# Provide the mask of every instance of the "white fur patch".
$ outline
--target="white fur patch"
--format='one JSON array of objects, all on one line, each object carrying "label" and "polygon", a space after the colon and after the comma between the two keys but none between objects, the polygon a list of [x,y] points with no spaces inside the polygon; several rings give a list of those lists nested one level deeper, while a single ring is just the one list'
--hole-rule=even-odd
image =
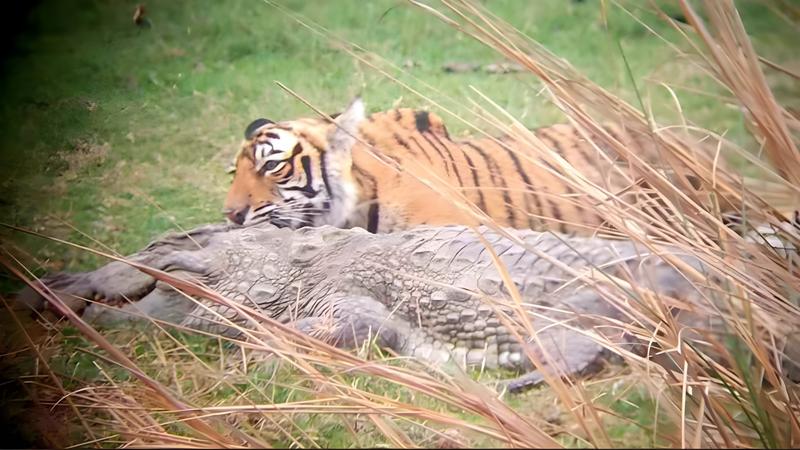
[{"label": "white fur patch", "polygon": [[362,99],[358,96],[336,120],[337,127],[333,130],[328,138],[328,146],[323,156],[326,160],[326,166],[330,183],[332,200],[329,212],[324,219],[324,223],[339,227],[342,227],[350,221],[355,211],[358,198],[358,192],[350,174],[350,169],[352,165],[352,149],[356,142],[356,138],[360,124],[365,120],[365,107]]}]

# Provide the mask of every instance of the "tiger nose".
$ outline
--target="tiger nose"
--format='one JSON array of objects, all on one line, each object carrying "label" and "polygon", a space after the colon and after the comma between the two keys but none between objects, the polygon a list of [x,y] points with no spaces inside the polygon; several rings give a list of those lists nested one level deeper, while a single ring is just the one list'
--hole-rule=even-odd
[{"label": "tiger nose", "polygon": [[249,206],[239,209],[234,209],[226,211],[226,215],[229,220],[239,225],[242,225],[249,210]]}]

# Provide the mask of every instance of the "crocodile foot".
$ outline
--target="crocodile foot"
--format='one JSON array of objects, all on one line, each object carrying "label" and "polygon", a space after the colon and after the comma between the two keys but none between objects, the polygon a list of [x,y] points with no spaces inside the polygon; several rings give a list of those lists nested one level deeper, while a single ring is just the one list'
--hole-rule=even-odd
[{"label": "crocodile foot", "polygon": [[389,310],[381,303],[371,297],[354,295],[334,294],[328,298],[333,306],[328,315],[306,317],[292,322],[293,326],[302,332],[312,337],[322,340],[340,348],[349,349],[358,348],[367,342],[374,341],[377,346],[393,350],[397,352],[401,351],[403,344],[402,333],[395,327]]},{"label": "crocodile foot", "polygon": [[[119,261],[114,261],[94,271],[79,273],[60,273],[35,281],[40,289],[44,286],[55,295],[70,309],[83,316],[85,320],[100,324],[115,322],[130,314],[155,314],[156,318],[173,317],[175,309],[184,310],[185,306],[174,306],[172,302],[183,303],[185,296],[129,264]],[[175,252],[151,261],[146,261],[146,265],[153,268],[168,271],[174,276],[179,275],[204,274],[205,266],[188,252]],[[30,286],[26,286],[16,295],[15,302],[18,306],[38,312],[50,311],[60,317],[58,310],[48,303],[37,290]]]},{"label": "crocodile foot", "polygon": [[538,386],[547,380],[544,371],[548,372],[552,376],[570,377],[591,375],[599,371],[603,366],[609,352],[595,340],[579,332],[564,328],[551,328],[540,333],[538,341],[542,346],[531,344],[531,351],[541,364],[541,370],[534,370],[506,382],[505,386],[510,393],[519,393]]}]

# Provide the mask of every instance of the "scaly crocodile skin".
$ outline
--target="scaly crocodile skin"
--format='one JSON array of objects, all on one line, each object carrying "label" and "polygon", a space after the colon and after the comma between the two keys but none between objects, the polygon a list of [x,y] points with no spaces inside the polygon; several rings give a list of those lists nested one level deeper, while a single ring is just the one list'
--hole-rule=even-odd
[{"label": "scaly crocodile skin", "polygon": [[[156,268],[195,278],[231,299],[263,310],[267,315],[343,346],[352,346],[377,333],[379,343],[400,353],[438,362],[453,360],[463,365],[481,365],[529,370],[533,367],[523,349],[525,344],[540,358],[545,352],[568,373],[587,371],[595,365],[604,348],[585,331],[619,342],[624,339],[608,321],[633,319],[601,293],[609,287],[594,289],[574,276],[592,267],[688,303],[694,311],[671,312],[685,326],[719,329],[718,314],[703,312],[702,295],[683,275],[644,248],[629,241],[564,236],[531,231],[506,230],[525,245],[521,245],[486,228],[478,229],[507,268],[530,316],[537,338],[517,339],[511,329],[522,330],[507,319],[514,303],[490,254],[475,232],[465,227],[418,228],[391,234],[371,234],[359,229],[344,230],[326,226],[293,231],[266,225],[242,228],[222,225],[201,227],[184,235],[173,234],[157,241],[128,259]],[[113,262],[93,272],[55,275],[43,281],[65,298],[71,294],[116,305],[80,304],[85,318],[100,324],[126,319],[132,311],[198,328],[230,333],[213,314],[125,263]],[[212,302],[210,309],[229,319],[241,321],[234,310]],[[696,259],[665,249],[699,271],[706,270]],[[535,373],[521,378],[512,388],[538,383],[542,377]],[[139,300],[128,304],[123,298]]]}]

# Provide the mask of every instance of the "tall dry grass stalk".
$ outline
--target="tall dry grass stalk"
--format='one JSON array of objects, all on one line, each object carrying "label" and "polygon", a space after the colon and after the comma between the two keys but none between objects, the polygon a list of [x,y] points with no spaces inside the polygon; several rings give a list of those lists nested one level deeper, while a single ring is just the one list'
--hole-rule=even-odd
[{"label": "tall dry grass stalk", "polygon": [[717,80],[724,84],[737,99],[746,116],[750,131],[759,141],[773,166],[780,175],[794,186],[800,186],[800,151],[790,130],[800,130],[800,121],[785,110],[776,100],[761,69],[760,60],[752,45],[733,1],[710,2],[704,6],[707,10],[711,29],[707,28],[694,9],[686,0],[681,0],[680,5],[693,28],[700,37],[707,51],[703,53],[710,69]]},{"label": "tall dry grass stalk", "polygon": [[[665,396],[664,408],[681,427],[681,445],[725,446],[738,445],[797,445],[800,439],[797,417],[798,408],[796,387],[789,383],[774,362],[781,349],[776,342],[791,346],[797,344],[785,341],[800,325],[800,312],[795,301],[800,281],[796,274],[796,260],[781,258],[771,247],[749,243],[727,230],[719,219],[719,201],[725,201],[755,222],[774,223],[774,218],[783,219],[778,209],[748,189],[736,175],[717,165],[718,154],[705,151],[687,127],[660,127],[654,119],[579,75],[574,69],[474,2],[444,0],[438,11],[412,0],[416,5],[528,69],[539,78],[554,102],[589,141],[592,136],[627,162],[631,173],[652,188],[646,197],[657,196],[659,208],[666,208],[673,220],[665,223],[646,206],[628,203],[615,194],[588,182],[568,163],[541,144],[536,137],[498,107],[489,116],[501,127],[521,141],[530,143],[530,154],[549,159],[588,201],[594,201],[602,215],[618,229],[625,230],[629,237],[655,249],[654,238],[678,247],[704,261],[721,281],[715,288],[727,298],[728,311],[718,311],[738,337],[743,348],[735,352],[721,342],[711,342],[714,353],[721,353],[726,364],[719,366],[702,349],[690,348],[679,338],[681,330],[671,321],[661,300],[656,298],[652,311],[633,309],[634,323],[647,323],[648,319],[666,326],[663,337],[652,336],[663,349],[674,349],[681,357],[674,358],[679,370],[654,378],[650,368],[631,357],[626,358],[655,394]],[[759,62],[732,2],[707,2],[711,33],[686,1],[681,5],[706,47],[694,46],[712,74],[732,91],[755,126],[750,129],[764,146],[775,172],[781,176],[789,205],[798,207],[798,154],[794,136],[789,132],[791,117],[778,105],[764,79]],[[660,158],[656,161],[642,160],[639,149],[620,143],[604,131],[602,123],[610,119],[630,130],[650,136]],[[694,195],[686,181],[688,174],[702,180],[709,198]],[[731,405],[736,405],[748,420],[740,422],[732,417]],[[717,153],[733,147],[715,135]],[[692,278],[698,285],[710,282],[709,273]],[[648,327],[628,330],[634,335],[649,336]],[[782,238],[797,245],[797,237],[780,233]],[[692,44],[695,37],[684,34]]]},{"label": "tall dry grass stalk", "polygon": [[[762,164],[763,175],[780,194],[754,188],[720,162],[728,154],[737,153],[760,162],[720,136],[687,124],[659,125],[644,105],[633,106],[591,82],[566,63],[472,1],[443,0],[438,8],[412,0],[412,4],[519,64],[540,80],[550,99],[601,153],[607,150],[626,163],[615,175],[630,180],[630,193],[620,193],[589,180],[490,99],[476,90],[480,113],[471,119],[452,115],[482,133],[482,122],[515,137],[521,145],[511,150],[535,163],[540,158],[581,196],[577,199],[599,212],[617,232],[658,252],[667,244],[702,260],[714,273],[697,273],[666,253],[664,257],[698,286],[709,287],[708,311],[734,335],[732,342],[722,342],[709,334],[700,341],[687,341],[669,309],[677,300],[653,294],[641,280],[610,279],[596,273],[572,273],[576,277],[590,277],[608,300],[629,310],[627,320],[609,324],[651,343],[649,352],[673,363],[664,367],[590,331],[586,332],[627,362],[634,377],[659,406],[656,423],[674,425],[679,432],[674,436],[667,425],[653,431],[655,442],[684,447],[797,447],[800,443],[798,388],[788,381],[778,362],[790,335],[800,322],[797,300],[800,287],[795,261],[768,245],[743,238],[722,223],[720,205],[740,211],[752,223],[779,224],[784,208],[799,206],[800,168],[796,137],[797,121],[780,106],[764,80],[760,64],[731,1],[708,2],[706,25],[686,2],[681,3],[693,29],[678,28],[710,74],[731,91],[752,124],[751,131],[764,148],[770,164]],[[169,386],[147,374],[135,361],[84,322],[50,291],[40,292],[103,351],[109,361],[128,370],[137,381],[118,382],[109,374],[106,380],[68,393],[56,384],[38,388],[52,397],[52,405],[68,404],[86,423],[87,445],[106,444],[145,446],[262,446],[283,440],[297,446],[314,446],[318,440],[298,422],[300,415],[327,415],[338,421],[360,443],[359,419],[365,419],[375,434],[394,447],[470,444],[474,438],[513,447],[551,447],[567,442],[597,446],[618,444],[606,429],[613,415],[583,382],[548,375],[547,383],[576,426],[555,427],[535,415],[521,414],[481,383],[434,369],[364,358],[317,341],[206,288],[143,266],[139,269],[191,296],[231,307],[246,319],[246,326],[218,317],[221,324],[240,329],[242,339],[219,337],[246,352],[266,352],[298,374],[291,382],[272,380],[307,394],[302,400],[265,403],[248,400],[263,393],[265,386],[219,380],[236,395],[215,404],[196,404],[182,399],[200,394],[181,391],[179,380]],[[339,40],[321,26],[273,4],[312,32],[327,38],[345,52],[448,112],[449,99],[421,81],[400,77],[402,70],[356,44]],[[516,241],[516,237],[497,227],[457,189],[428,174],[415,174],[437,192],[462,205],[462,210]],[[650,138],[657,159],[646,159],[630,143],[618,141],[602,127],[608,121]],[[176,351],[158,353],[165,362],[179,354],[210,370],[209,366],[183,345]],[[521,334],[535,334],[526,313],[505,319],[518,324]],[[377,392],[351,374],[384,381],[386,392]],[[25,281],[31,277],[7,256],[1,262]],[[394,398],[395,386],[412,393],[409,401]],[[507,279],[512,305],[520,308],[521,299]],[[796,237],[778,230],[779,238],[799,246]],[[691,180],[699,180],[702,190],[693,189]],[[444,430],[460,429],[458,437]],[[568,434],[574,441],[556,440]],[[530,355],[538,367],[544,362]]]}]

